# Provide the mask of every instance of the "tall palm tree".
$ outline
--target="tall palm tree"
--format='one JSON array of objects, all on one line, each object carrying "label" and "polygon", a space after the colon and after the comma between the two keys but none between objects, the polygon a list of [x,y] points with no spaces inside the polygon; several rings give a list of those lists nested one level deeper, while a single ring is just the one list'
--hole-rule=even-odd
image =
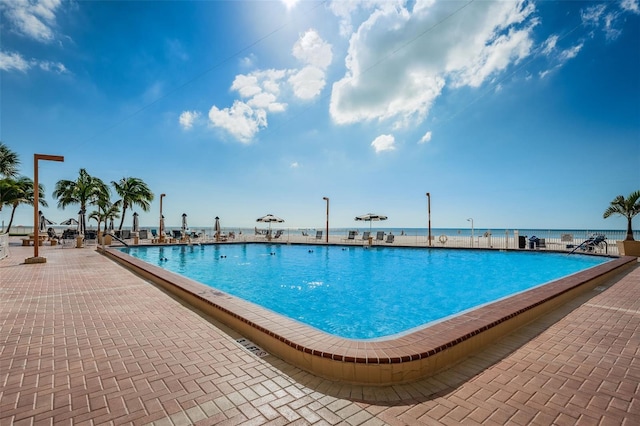
[{"label": "tall palm tree", "polygon": [[118,229],[121,231],[123,226],[126,211],[129,207],[138,205],[144,212],[149,211],[150,207],[150,202],[154,200],[154,195],[144,181],[138,178],[130,177],[125,177],[118,182],[112,181],[111,183],[115,189],[116,193],[122,198],[115,203],[116,204],[122,207],[121,221]]},{"label": "tall palm tree", "polygon": [[[12,210],[9,223],[5,232],[5,233],[9,233],[14,217],[15,212],[18,206],[22,204],[25,204],[33,206],[34,202],[34,184],[33,180],[24,176],[22,176],[16,179],[4,179],[0,180],[0,190],[2,197],[0,204],[0,210],[3,205],[11,206]],[[45,199],[44,190],[44,186],[39,183],[39,204],[44,207],[47,207],[48,205]]]},{"label": "tall palm tree", "polygon": [[18,166],[20,165],[20,161],[18,155],[7,146],[7,145],[0,141],[0,177],[18,177]]},{"label": "tall palm tree", "polygon": [[68,180],[61,180],[56,183],[53,197],[58,199],[58,207],[63,209],[69,205],[74,204],[80,204],[80,211],[86,211],[87,205],[97,203],[100,197],[104,192],[108,192],[108,188],[103,181],[98,178],[89,175],[85,169],[80,169],[78,178],[74,181]]},{"label": "tall palm tree", "polygon": [[603,218],[607,218],[614,214],[623,216],[627,218],[627,233],[625,241],[634,241],[632,226],[632,220],[634,216],[640,213],[640,189],[631,193],[626,199],[623,195],[618,195],[611,203],[611,204],[603,214]]},{"label": "tall palm tree", "polygon": [[[110,200],[111,194],[108,185],[104,185],[99,187],[99,192],[97,200],[94,204],[97,206],[97,210],[92,212],[89,216],[89,219],[95,219],[98,223],[98,234],[101,230],[101,224],[104,220],[105,224],[105,232],[107,227],[107,222],[106,212],[111,209],[113,205]],[[116,212],[119,213],[119,210]]]}]

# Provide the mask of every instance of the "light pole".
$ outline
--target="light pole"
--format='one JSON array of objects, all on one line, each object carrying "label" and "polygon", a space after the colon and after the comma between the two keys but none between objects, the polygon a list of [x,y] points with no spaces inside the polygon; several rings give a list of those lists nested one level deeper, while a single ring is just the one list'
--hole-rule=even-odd
[{"label": "light pole", "polygon": [[330,242],[329,241],[329,198],[327,197],[323,197],[323,201],[324,199],[326,202],[326,243]]},{"label": "light pole", "polygon": [[469,218],[466,220],[471,222],[471,247],[474,247],[474,229],[473,218]]},{"label": "light pole", "polygon": [[39,199],[39,189],[38,166],[38,161],[43,160],[63,162],[65,157],[61,156],[39,154],[34,154],[34,231],[34,257],[25,259],[25,264],[46,263],[46,258],[42,257],[39,257],[39,215],[38,211]]},{"label": "light pole", "polygon": [[159,241],[164,241],[163,226],[163,213],[162,215],[163,207],[163,198],[167,195],[163,193],[160,196],[160,203],[159,232]]},{"label": "light pole", "polygon": [[430,194],[428,191],[426,194],[428,202],[428,246],[431,246],[431,224],[430,205]]}]

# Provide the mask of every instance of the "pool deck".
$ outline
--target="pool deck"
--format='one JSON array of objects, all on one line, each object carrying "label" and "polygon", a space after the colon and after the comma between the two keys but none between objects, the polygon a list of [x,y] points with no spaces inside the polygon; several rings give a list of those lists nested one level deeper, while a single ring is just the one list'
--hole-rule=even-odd
[{"label": "pool deck", "polygon": [[640,268],[633,269],[537,319],[445,371],[409,384],[386,386],[349,385],[319,378],[269,355],[259,358],[236,342],[238,334],[89,248],[78,249],[43,246],[38,249],[48,263],[23,265],[25,258],[32,256],[33,247],[22,247],[12,239],[9,256],[0,262],[0,425],[43,424],[337,424],[365,425],[450,424],[629,424],[640,424]]}]

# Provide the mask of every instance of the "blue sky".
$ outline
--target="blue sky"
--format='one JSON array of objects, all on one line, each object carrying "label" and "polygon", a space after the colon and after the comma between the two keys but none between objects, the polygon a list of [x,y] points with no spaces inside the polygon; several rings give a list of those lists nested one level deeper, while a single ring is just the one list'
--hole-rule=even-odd
[{"label": "blue sky", "polygon": [[[149,213],[140,212],[142,226],[157,226],[160,193],[167,193],[162,206],[168,226],[179,226],[182,212],[188,214],[190,226],[211,226],[218,215],[223,226],[253,227],[257,218],[269,212],[285,219],[287,227],[324,227],[325,196],[330,198],[331,227],[355,227],[354,216],[370,212],[387,214],[386,227],[427,227],[427,192],[431,193],[432,227],[468,228],[472,217],[476,228],[557,228],[626,229],[624,218],[601,219],[612,198],[640,189],[640,0],[606,1],[346,1],[119,1],[1,0],[0,87],[0,139],[21,156],[23,174],[33,177],[33,153],[63,155],[65,163],[40,162],[40,175],[49,203],[44,215],[58,222],[75,215],[77,208],[58,209],[51,194],[58,179],[75,179],[81,167],[107,183],[128,176],[144,179],[157,196]],[[32,224],[32,209],[20,206],[13,225]],[[9,210],[3,209],[0,218],[8,223]]]}]

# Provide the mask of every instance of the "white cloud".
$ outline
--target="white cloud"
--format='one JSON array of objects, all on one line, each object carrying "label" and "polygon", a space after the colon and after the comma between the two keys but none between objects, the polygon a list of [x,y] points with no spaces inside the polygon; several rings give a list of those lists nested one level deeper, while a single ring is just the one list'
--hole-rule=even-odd
[{"label": "white cloud", "polygon": [[[291,53],[306,66],[299,70],[274,69],[262,70],[256,70],[246,74],[240,74],[236,76],[231,86],[231,90],[237,92],[242,101],[236,100],[231,108],[221,109],[214,105],[210,110],[209,115],[210,122],[213,126],[222,128],[228,132],[235,138],[244,143],[248,143],[261,128],[267,127],[267,114],[285,112],[288,105],[282,98],[291,93],[301,99],[311,99],[319,95],[326,84],[325,77],[325,68],[329,66],[332,60],[331,46],[321,39],[318,33],[314,30],[308,30],[296,41]],[[252,56],[245,61],[245,65],[250,65],[255,61]]]},{"label": "white cloud", "polygon": [[316,67],[308,66],[299,71],[291,76],[288,81],[292,87],[294,93],[298,98],[305,99],[312,99],[320,94],[326,83],[324,78],[326,73]]},{"label": "white cloud", "polygon": [[20,54],[16,53],[12,53],[0,52],[0,69],[5,71],[18,70],[16,71],[26,72],[30,67],[31,69],[31,64],[23,58]]},{"label": "white cloud", "polygon": [[10,71],[14,70],[22,72],[26,72],[34,67],[37,67],[44,71],[60,74],[66,74],[70,71],[60,62],[40,61],[35,59],[27,60],[21,55],[19,53],[11,52],[12,53],[4,52],[0,52],[0,69],[6,71]]},{"label": "white cloud", "polygon": [[427,131],[419,141],[420,144],[422,144],[430,142],[432,138],[432,133],[431,131]]},{"label": "white cloud", "polygon": [[[477,87],[511,65],[530,55],[533,43],[531,33],[537,21],[532,18],[534,7],[526,2],[479,2],[463,5],[457,2],[437,2],[416,2],[411,11],[402,2],[382,2],[377,4],[377,9],[363,22],[352,36],[345,64],[347,71],[343,78],[333,85],[330,112],[335,122],[343,124],[375,120],[390,120],[394,129],[424,120],[434,102],[440,95],[445,85]],[[342,14],[355,8],[339,9]]]},{"label": "white cloud", "polygon": [[2,2],[1,9],[7,21],[15,32],[41,42],[50,42],[55,38],[54,29],[56,22],[56,11],[61,4],[61,0],[25,0],[17,1],[10,0]]},{"label": "white cloud", "polygon": [[396,149],[395,144],[395,139],[393,135],[380,135],[370,144],[375,150],[376,153],[387,151],[391,151]]},{"label": "white cloud", "polygon": [[302,35],[294,45],[292,52],[296,58],[305,64],[312,65],[320,69],[325,69],[332,63],[332,52],[331,45],[324,41],[315,30],[308,30]]},{"label": "white cloud", "polygon": [[300,166],[298,162],[294,162],[290,164],[290,168],[299,168]]},{"label": "white cloud", "polygon": [[200,112],[194,111],[185,111],[180,114],[179,122],[183,129],[188,130],[192,128],[195,122],[200,116]]},{"label": "white cloud", "polygon": [[227,108],[220,110],[214,105],[210,110],[208,115],[212,125],[223,129],[230,133],[235,138],[243,143],[249,143],[257,132],[262,128],[267,126],[267,118],[266,111],[262,109],[254,109],[245,103],[241,101],[236,100],[231,108]]},{"label": "white cloud", "polygon": [[622,0],[621,5],[620,5],[623,10],[631,12],[636,14],[640,14],[640,1],[638,0]]}]

